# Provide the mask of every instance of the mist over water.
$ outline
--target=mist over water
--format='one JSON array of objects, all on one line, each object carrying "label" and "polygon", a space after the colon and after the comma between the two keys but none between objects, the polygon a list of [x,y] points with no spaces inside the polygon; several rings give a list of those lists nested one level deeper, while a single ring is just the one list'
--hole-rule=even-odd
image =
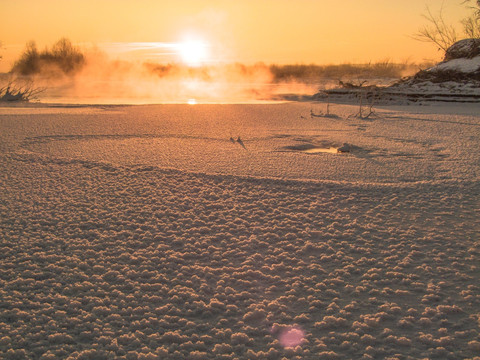
[{"label": "mist over water", "polygon": [[[320,90],[338,86],[339,81],[358,83],[365,79],[372,84],[388,84],[411,71],[413,64],[394,64],[387,61],[372,64],[358,65],[351,64],[331,65],[268,65],[261,63],[251,65],[222,63],[212,64],[207,63],[194,66],[178,63],[162,64],[151,62],[112,60],[104,53],[98,50],[91,50],[86,53],[78,55],[83,58],[81,66],[69,63],[71,57],[61,58],[56,62],[39,60],[35,65],[35,72],[27,76],[36,87],[45,89],[37,99],[44,103],[115,104],[183,103],[188,104],[211,103],[249,103],[279,101],[313,95]],[[76,49],[64,40],[66,50],[75,54]],[[65,68],[69,69],[76,65],[75,70],[66,72]]]},{"label": "mist over water", "polygon": [[42,72],[34,77],[34,83],[38,86],[45,88],[39,99],[43,102],[56,103],[84,103],[95,104],[108,103],[119,104],[170,103],[239,103],[277,100],[279,94],[293,93],[311,95],[318,91],[318,85],[291,81],[275,82],[272,74],[266,65],[245,66],[240,64],[225,64],[196,67],[174,64],[164,65],[110,60],[104,56],[94,57],[90,56],[81,70],[70,76],[53,76],[51,71]]}]

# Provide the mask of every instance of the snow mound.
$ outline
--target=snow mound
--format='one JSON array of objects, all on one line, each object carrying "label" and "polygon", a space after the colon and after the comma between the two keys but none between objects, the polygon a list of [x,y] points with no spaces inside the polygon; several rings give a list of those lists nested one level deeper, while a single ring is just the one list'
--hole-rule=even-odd
[{"label": "snow mound", "polygon": [[455,59],[445,62],[443,62],[428,70],[429,71],[457,71],[463,73],[473,73],[479,70],[480,66],[480,55],[471,59],[463,58]]},{"label": "snow mound", "polygon": [[455,43],[447,50],[443,61],[433,67],[419,72],[413,77],[413,81],[422,81],[427,80],[436,83],[441,83],[449,81],[465,82],[468,81],[480,81],[480,39],[465,39]]},{"label": "snow mound", "polygon": [[464,39],[457,42],[447,49],[445,56],[444,61],[445,62],[457,59],[468,58],[466,59],[476,57],[480,55],[480,39]]}]

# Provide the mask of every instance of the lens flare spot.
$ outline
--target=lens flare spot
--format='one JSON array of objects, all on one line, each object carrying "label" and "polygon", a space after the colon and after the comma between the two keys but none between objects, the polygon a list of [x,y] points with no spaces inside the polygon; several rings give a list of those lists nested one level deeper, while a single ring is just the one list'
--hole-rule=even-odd
[{"label": "lens flare spot", "polygon": [[303,342],[305,338],[305,334],[303,330],[297,327],[290,327],[281,331],[279,335],[279,341],[282,346],[286,348],[290,348],[295,347],[299,345]]}]

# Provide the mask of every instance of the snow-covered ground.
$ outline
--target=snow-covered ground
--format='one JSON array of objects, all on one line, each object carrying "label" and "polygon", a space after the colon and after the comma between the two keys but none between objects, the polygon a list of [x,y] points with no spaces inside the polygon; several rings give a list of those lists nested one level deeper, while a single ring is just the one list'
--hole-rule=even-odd
[{"label": "snow-covered ground", "polygon": [[[348,117],[358,111],[357,106],[333,105],[329,110],[339,118],[310,116],[326,111],[318,102],[260,105],[42,106],[0,108],[0,358],[157,359],[385,359],[462,359],[480,356],[480,151],[480,105],[468,104],[376,108],[376,117],[367,120]],[[348,154],[331,152],[346,142],[351,150]]]},{"label": "snow-covered ground", "polygon": [[363,87],[350,83],[346,83],[341,87],[329,89],[315,94],[313,98],[320,99],[329,97],[330,101],[344,103],[348,101],[357,101],[361,97],[371,99],[377,104],[399,104],[440,102],[461,103],[480,103],[480,44],[479,39],[464,39],[457,42],[447,49],[444,60],[432,67],[418,72],[413,76],[399,80],[387,86],[381,86],[381,83]]}]

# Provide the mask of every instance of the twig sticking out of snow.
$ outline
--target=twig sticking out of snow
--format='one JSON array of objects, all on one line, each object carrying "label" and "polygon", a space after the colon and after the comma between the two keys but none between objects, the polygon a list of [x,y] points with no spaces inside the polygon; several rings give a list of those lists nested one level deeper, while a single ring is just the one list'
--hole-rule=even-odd
[{"label": "twig sticking out of snow", "polygon": [[327,118],[338,119],[340,118],[338,115],[330,113],[330,103],[328,93],[327,96],[328,101],[326,107],[326,111],[325,113],[321,112],[319,114],[315,114],[313,111],[313,109],[310,110],[310,118],[318,117]]},{"label": "twig sticking out of snow", "polygon": [[[361,91],[356,95],[359,100],[359,109],[357,113],[349,116],[348,118],[352,118],[366,119],[371,118],[376,116],[375,110],[373,108],[375,101],[379,98],[379,94],[375,91]],[[371,101],[367,104],[364,104],[364,99]]]},{"label": "twig sticking out of snow", "polygon": [[236,139],[235,140],[233,136],[230,136],[229,141],[233,143],[231,144],[239,143],[237,144],[241,145],[246,151],[247,149],[243,141],[240,136],[236,137],[238,138]]},{"label": "twig sticking out of snow", "polygon": [[247,149],[242,140],[240,137],[241,136],[238,136],[236,142],[240,144],[246,151]]}]

